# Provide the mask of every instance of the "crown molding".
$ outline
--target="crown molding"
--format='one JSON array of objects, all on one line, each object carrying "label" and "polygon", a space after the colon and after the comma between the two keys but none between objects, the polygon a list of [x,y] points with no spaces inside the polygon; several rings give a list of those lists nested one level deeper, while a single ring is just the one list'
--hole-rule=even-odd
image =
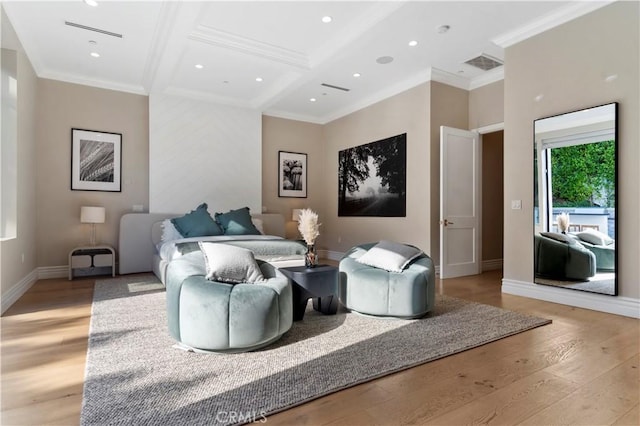
[{"label": "crown molding", "polygon": [[262,115],[272,117],[304,122],[316,124],[326,124],[326,121],[317,118],[317,117],[291,113],[286,111],[270,110],[262,111]]},{"label": "crown molding", "polygon": [[94,79],[86,78],[71,74],[52,72],[53,71],[44,70],[37,76],[44,79],[49,79],[98,88],[123,92],[140,95],[148,95],[147,89],[141,85],[134,85]]},{"label": "crown molding", "polygon": [[468,90],[473,90],[478,88],[504,79],[504,65],[491,70],[486,72],[479,76],[474,78],[470,81],[468,86]]},{"label": "crown molding", "polygon": [[188,37],[191,40],[221,47],[245,54],[265,58],[269,60],[304,69],[310,69],[309,58],[303,53],[262,42],[223,31],[203,25],[198,25],[195,30],[190,33]]},{"label": "crown molding", "polygon": [[142,80],[142,84],[148,93],[152,89],[163,55],[167,48],[170,37],[173,33],[173,29],[176,23],[176,19],[181,4],[177,2],[162,2],[159,17],[157,21],[152,40],[154,41],[146,60]]},{"label": "crown molding", "polygon": [[465,90],[469,90],[470,81],[468,78],[459,76],[436,68],[430,68],[429,71],[430,76],[429,80],[434,81],[445,84]]},{"label": "crown molding", "polygon": [[572,2],[565,7],[549,14],[517,29],[494,38],[492,42],[501,47],[506,48],[565,23],[610,4],[616,0],[607,1],[584,1]]}]

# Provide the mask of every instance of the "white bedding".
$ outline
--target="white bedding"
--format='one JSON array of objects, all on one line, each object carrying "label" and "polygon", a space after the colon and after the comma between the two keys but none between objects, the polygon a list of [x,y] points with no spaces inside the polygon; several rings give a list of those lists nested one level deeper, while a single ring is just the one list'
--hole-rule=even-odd
[{"label": "white bedding", "polygon": [[178,249],[178,244],[192,242],[206,241],[215,242],[250,240],[285,240],[282,237],[266,235],[223,235],[219,236],[209,236],[185,238],[164,242],[156,244],[157,251],[160,258],[165,261],[171,261],[181,256],[181,253]]}]

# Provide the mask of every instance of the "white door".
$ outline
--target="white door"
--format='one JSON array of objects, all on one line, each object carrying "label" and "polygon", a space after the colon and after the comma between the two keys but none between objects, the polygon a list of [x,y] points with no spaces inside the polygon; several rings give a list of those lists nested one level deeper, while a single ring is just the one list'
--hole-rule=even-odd
[{"label": "white door", "polygon": [[481,237],[480,233],[481,203],[481,158],[480,135],[474,132],[441,126],[440,139],[440,278],[447,278],[479,274],[481,270]]}]

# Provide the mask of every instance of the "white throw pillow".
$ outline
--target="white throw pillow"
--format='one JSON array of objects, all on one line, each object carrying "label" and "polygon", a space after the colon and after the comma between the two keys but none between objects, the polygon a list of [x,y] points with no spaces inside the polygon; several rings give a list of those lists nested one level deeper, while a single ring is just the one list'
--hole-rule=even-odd
[{"label": "white throw pillow", "polygon": [[355,260],[359,263],[393,272],[401,272],[411,261],[424,254],[422,251],[414,247],[385,240],[381,240],[380,242],[367,251],[368,252]]},{"label": "white throw pillow", "polygon": [[582,240],[589,243],[596,245],[604,246],[612,244],[615,241],[607,235],[601,232],[594,230],[589,229],[583,232],[578,233],[577,236]]},{"label": "white throw pillow", "polygon": [[162,230],[161,241],[164,242],[177,240],[183,238],[182,234],[177,230],[173,224],[170,219],[165,219],[167,220],[162,221]]},{"label": "white throw pillow", "polygon": [[264,235],[265,234],[264,229],[264,224],[262,219],[252,218],[252,221],[254,225],[259,232]]},{"label": "white throw pillow", "polygon": [[265,279],[259,267],[251,250],[222,243],[199,242],[200,248],[204,256],[206,265],[206,278],[210,280],[215,281],[235,284],[240,283],[255,283],[264,282]]}]

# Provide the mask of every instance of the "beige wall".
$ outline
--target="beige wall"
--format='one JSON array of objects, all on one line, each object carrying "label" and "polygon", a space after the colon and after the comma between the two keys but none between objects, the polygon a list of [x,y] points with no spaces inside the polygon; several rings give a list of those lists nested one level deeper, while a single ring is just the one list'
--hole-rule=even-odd
[{"label": "beige wall", "polygon": [[[325,148],[323,161],[326,167],[320,185],[323,195],[323,203],[319,210],[324,218],[325,232],[321,238],[321,247],[344,253],[353,245],[385,239],[389,239],[416,245],[428,253],[431,249],[431,239],[430,228],[431,214],[429,206],[431,195],[431,174],[428,166],[431,162],[430,137],[429,125],[431,84],[426,83],[324,125],[324,138]],[[337,212],[338,190],[338,151],[407,132],[407,200],[406,217],[393,218],[381,217],[338,217]]]},{"label": "beige wall", "polygon": [[474,89],[469,92],[469,116],[468,129],[476,129],[485,126],[504,122],[504,80],[496,82]]},{"label": "beige wall", "polygon": [[[262,121],[262,203],[268,212],[284,214],[286,222],[287,238],[299,238],[297,223],[292,221],[292,209],[299,208],[310,208],[319,213],[319,219],[321,223],[325,223],[325,213],[323,207],[325,192],[325,178],[324,145],[322,139],[322,125],[267,116],[263,116]],[[307,198],[291,198],[278,196],[278,151],[298,152],[307,154]],[[326,226],[320,228],[321,236],[324,236]],[[320,236],[318,243],[322,244]]]},{"label": "beige wall", "polygon": [[[635,299],[640,297],[638,252],[640,253],[639,187],[640,177],[639,85],[640,39],[638,19],[640,2],[617,2],[506,49],[505,92],[505,220],[504,279],[533,283],[533,184],[532,131],[533,121],[538,118],[615,101],[619,103],[619,174],[617,223],[619,236],[616,246],[619,257],[619,295]],[[511,210],[509,204],[512,199],[522,199],[523,210]],[[605,82],[605,77],[616,73],[619,78],[610,82]],[[537,95],[544,95],[540,101],[533,100]]]},{"label": "beige wall", "polygon": [[[18,82],[17,119],[17,190],[18,194],[17,203],[17,237],[0,243],[0,290],[3,298],[7,295],[7,291],[17,284],[35,270],[37,265],[36,250],[36,190],[35,159],[36,145],[35,128],[37,123],[35,107],[38,93],[37,77],[21,46],[17,46],[17,78]],[[2,9],[2,18],[3,32],[8,31],[14,32]]]},{"label": "beige wall", "polygon": [[482,260],[494,260],[503,258],[503,201],[504,197],[503,182],[503,131],[499,131],[482,135]]},{"label": "beige wall", "polygon": [[[39,85],[38,107],[36,168],[30,170],[37,175],[37,195],[38,267],[68,265],[68,251],[77,245],[86,245],[89,237],[89,225],[84,225],[79,222],[80,207],[84,205],[97,205],[106,207],[106,223],[98,226],[98,239],[117,248],[119,221],[122,214],[132,210],[133,204],[142,204],[147,208],[149,201],[149,142],[148,97],[50,80],[41,79]],[[71,157],[71,128],[77,128],[118,133],[122,133],[122,192],[72,191],[70,185]]]}]

